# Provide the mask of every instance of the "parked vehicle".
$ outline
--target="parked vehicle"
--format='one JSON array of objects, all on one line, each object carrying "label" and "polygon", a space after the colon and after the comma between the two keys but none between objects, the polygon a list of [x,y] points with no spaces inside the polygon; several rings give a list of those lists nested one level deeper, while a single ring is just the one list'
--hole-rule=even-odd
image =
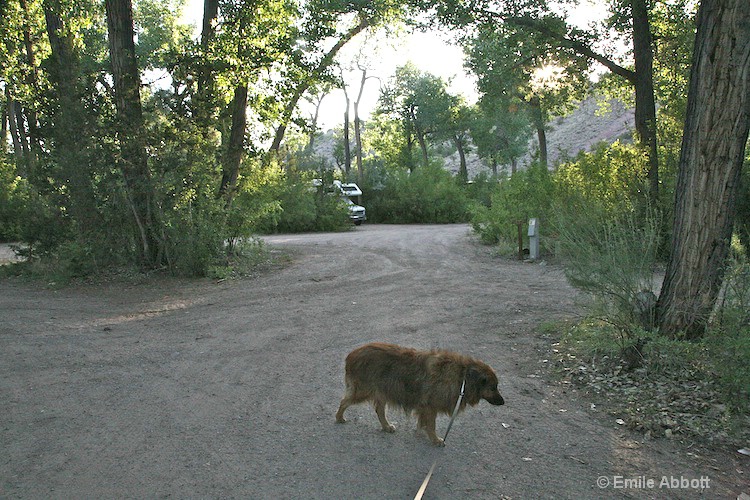
[{"label": "parked vehicle", "polygon": [[[356,183],[343,183],[335,179],[330,188],[326,189],[327,194],[336,194],[342,198],[342,200],[346,205],[349,212],[349,219],[356,225],[361,225],[366,219],[366,209],[362,206],[358,205],[351,200],[350,197],[361,196],[362,192]],[[319,189],[323,184],[321,179],[313,179],[311,189]]]},{"label": "parked vehicle", "polygon": [[335,180],[334,184],[338,189],[348,208],[350,220],[356,225],[361,225],[366,219],[366,209],[363,207],[354,203],[350,198],[353,196],[361,196],[362,192],[356,183],[342,183],[339,181]]}]

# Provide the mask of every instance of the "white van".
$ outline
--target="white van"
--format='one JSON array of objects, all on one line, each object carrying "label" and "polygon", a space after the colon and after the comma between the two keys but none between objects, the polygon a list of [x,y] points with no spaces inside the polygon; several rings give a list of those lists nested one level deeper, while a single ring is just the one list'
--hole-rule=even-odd
[{"label": "white van", "polygon": [[334,184],[339,190],[341,195],[348,207],[350,220],[356,225],[362,224],[366,219],[366,209],[363,207],[354,203],[349,197],[362,195],[361,189],[354,183],[342,183],[338,180],[334,180]]}]

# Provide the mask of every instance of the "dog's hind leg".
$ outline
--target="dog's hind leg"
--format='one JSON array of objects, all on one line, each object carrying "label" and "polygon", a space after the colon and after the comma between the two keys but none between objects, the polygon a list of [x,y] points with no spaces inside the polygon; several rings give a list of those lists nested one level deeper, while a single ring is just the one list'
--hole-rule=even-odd
[{"label": "dog's hind leg", "polygon": [[432,443],[437,446],[444,446],[444,440],[436,435],[436,412],[426,409],[420,409],[418,412],[418,427],[423,429]]},{"label": "dog's hind leg", "polygon": [[345,423],[346,421],[343,415],[346,409],[350,406],[360,403],[369,399],[369,394],[357,390],[356,387],[347,380],[346,390],[345,394],[340,403],[339,409],[336,414],[336,423]]},{"label": "dog's hind leg", "polygon": [[375,411],[382,426],[383,431],[391,433],[395,432],[395,426],[389,423],[386,417],[385,413],[385,409],[386,405],[384,401],[380,400],[374,400]]},{"label": "dog's hind leg", "polygon": [[336,414],[336,423],[345,423],[346,421],[343,415],[346,409],[357,402],[348,394],[341,400],[340,405]]}]

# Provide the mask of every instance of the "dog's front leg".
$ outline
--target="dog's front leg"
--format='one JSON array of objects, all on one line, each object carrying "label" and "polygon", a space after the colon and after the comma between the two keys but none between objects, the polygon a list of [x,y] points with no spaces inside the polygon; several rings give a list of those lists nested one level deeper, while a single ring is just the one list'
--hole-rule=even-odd
[{"label": "dog's front leg", "polygon": [[389,423],[386,417],[385,413],[385,409],[386,405],[383,401],[376,400],[374,402],[375,410],[382,427],[383,431],[391,433],[395,432],[395,426]]},{"label": "dog's front leg", "polygon": [[445,446],[443,439],[437,436],[436,431],[436,412],[429,410],[420,410],[418,414],[418,426],[424,429],[428,437],[433,444],[437,446]]}]

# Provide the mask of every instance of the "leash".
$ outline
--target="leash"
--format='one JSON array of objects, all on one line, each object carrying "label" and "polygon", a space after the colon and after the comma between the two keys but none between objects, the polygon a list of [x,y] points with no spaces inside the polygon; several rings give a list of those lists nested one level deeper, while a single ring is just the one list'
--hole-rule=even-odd
[{"label": "leash", "polygon": [[[464,397],[465,389],[465,377],[460,388],[460,393],[443,439],[444,444],[449,432],[458,413],[462,401]],[[437,463],[437,459],[435,459],[432,464],[414,499],[415,500],[421,500],[433,473]]]}]

